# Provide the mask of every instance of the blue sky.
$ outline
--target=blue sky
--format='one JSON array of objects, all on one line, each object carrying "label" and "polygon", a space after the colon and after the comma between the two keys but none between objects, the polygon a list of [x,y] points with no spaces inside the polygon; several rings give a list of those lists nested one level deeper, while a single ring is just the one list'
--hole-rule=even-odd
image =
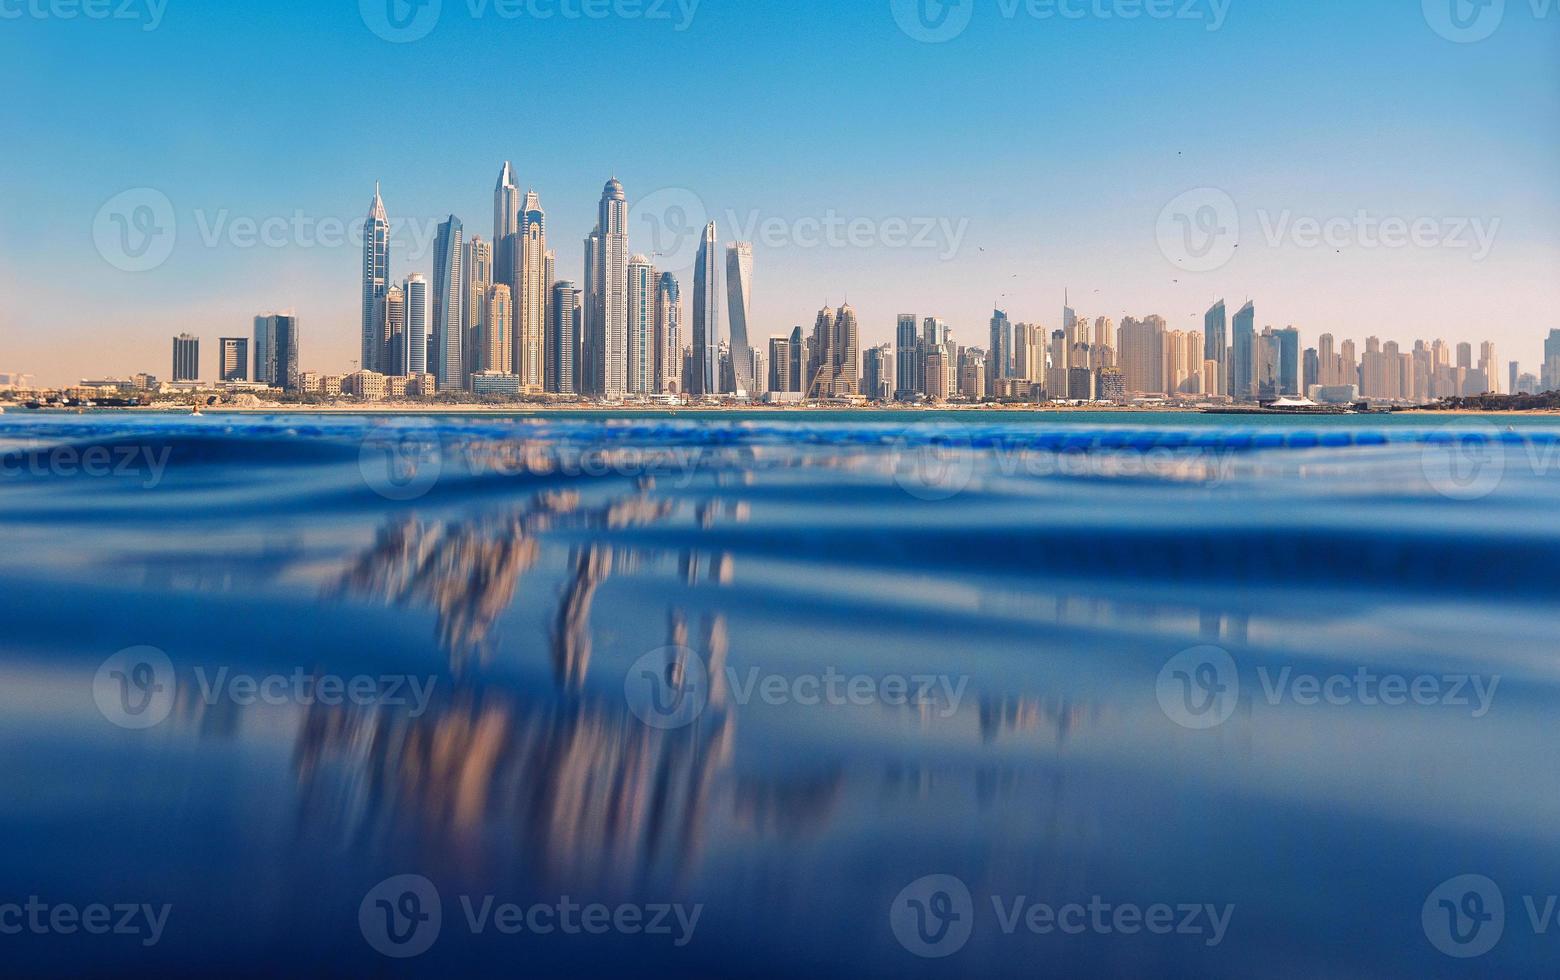
[{"label": "blue sky", "polygon": [[[1256,299],[1259,324],[1300,326],[1309,345],[1318,334],[1497,341],[1502,356],[1536,369],[1542,334],[1560,326],[1560,16],[1537,0],[1510,0],[1486,39],[1456,44],[1433,29],[1438,1],[1173,0],[1166,16],[1120,17],[1136,0],[1035,0],[1040,15],[1063,5],[1084,17],[1036,16],[1011,0],[964,0],[969,26],[946,43],[922,43],[901,30],[889,0],[701,0],[683,30],[686,6],[647,18],[657,0],[599,0],[609,17],[532,17],[534,10],[580,10],[579,0],[538,0],[516,18],[447,0],[425,38],[392,44],[374,33],[358,0],[95,0],[135,18],[64,17],[74,0],[0,0],[0,122],[9,136],[0,173],[0,370],[31,370],[48,382],[169,367],[169,336],[185,330],[201,335],[208,373],[219,335],[244,335],[255,312],[292,308],[303,318],[305,369],[346,371],[356,348],[358,249],[288,229],[271,245],[247,246],[232,221],[360,222],[379,178],[392,219],[424,228],[452,211],[475,233],[491,234],[491,189],[503,159],[541,193],[562,275],[576,276],[602,183],[616,173],[634,200],[696,200],[731,240],[754,219],[780,230],[756,249],[756,335],[778,333],[849,296],[869,343],[889,340],[897,312],[947,317],[961,341],[982,346],[993,300],[1021,319],[1056,326],[1064,287],[1085,315],[1160,315],[1187,329],[1214,298]],[[149,271],[125,271],[103,256],[94,231],[105,203],[136,187],[165,195],[178,228],[171,254]],[[1196,188],[1225,194],[1239,215],[1239,248],[1208,272],[1160,244],[1166,206]],[[1380,248],[1355,229],[1360,215],[1422,223],[1422,244]],[[806,246],[809,222],[831,215],[862,223],[861,244]],[[1304,221],[1348,220],[1342,239],[1322,246],[1291,230]],[[926,248],[902,246],[895,223],[941,227]],[[392,259],[396,276],[432,269],[404,240]],[[1493,233],[1485,255],[1473,230]]]}]

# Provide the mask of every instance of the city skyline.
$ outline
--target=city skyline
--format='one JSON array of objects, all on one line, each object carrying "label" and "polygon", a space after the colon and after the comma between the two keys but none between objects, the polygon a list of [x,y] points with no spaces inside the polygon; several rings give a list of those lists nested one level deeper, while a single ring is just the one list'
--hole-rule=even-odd
[{"label": "city skyline", "polygon": [[[1093,315],[1156,310],[1181,329],[1216,296],[1256,296],[1311,335],[1455,336],[1469,324],[1516,353],[1559,321],[1560,191],[1548,177],[1560,126],[1552,27],[1513,11],[1500,31],[1474,45],[1453,44],[1427,26],[1417,6],[1259,17],[1235,7],[1221,25],[1171,21],[1009,22],[984,9],[959,39],[927,45],[905,35],[885,4],[783,14],[709,0],[687,28],[611,21],[526,25],[527,83],[559,118],[585,118],[644,82],[636,65],[655,65],[649,95],[665,112],[630,113],[618,128],[585,127],[565,151],[538,143],[534,105],[493,98],[478,79],[501,77],[522,27],[447,13],[434,33],[415,44],[391,45],[365,27],[356,9],[282,2],[258,11],[181,8],[144,36],[129,24],[23,20],[10,26],[0,72],[20,95],[7,110],[35,139],[13,149],[8,195],[0,197],[1,287],[16,301],[0,314],[0,366],[54,384],[157,367],[143,359],[180,331],[216,337],[265,309],[295,309],[310,328],[307,366],[324,369],[354,361],[361,302],[339,289],[362,261],[354,243],[321,244],[320,223],[350,227],[361,219],[364,190],[381,177],[393,214],[419,222],[423,259],[394,270],[431,275],[430,230],[453,211],[486,240],[494,168],[509,158],[516,188],[536,187],[546,202],[560,280],[584,281],[577,242],[592,228],[596,175],[615,174],[640,202],[659,193],[696,201],[728,241],[753,241],[762,284],[753,301],[753,343],[809,319],[812,305],[850,293],[867,345],[890,340],[898,312],[935,308],[966,333],[983,330],[992,304],[1044,321],[1064,288]],[[1178,266],[1161,253],[1157,223],[1167,204],[1202,187],[1227,193],[1241,216],[1241,253],[1211,273]],[[1305,223],[1349,219],[1361,210],[1371,219],[1500,222],[1487,259],[1452,247],[1375,248],[1355,240],[1340,249],[1302,245]],[[133,273],[106,261],[96,246],[98,214],[110,207],[103,240],[119,235],[110,203],[141,187],[163,195],[178,233],[162,263]],[[367,78],[380,104],[397,106],[396,133],[415,133],[453,105],[481,107],[483,124],[385,143],[383,116],[350,103]],[[203,80],[251,50],[267,52],[267,83],[234,115],[226,91]],[[830,216],[875,223],[867,247],[807,246],[805,224]],[[884,245],[887,221],[947,221],[932,249]],[[1208,67],[1234,58],[1270,67],[1247,85],[1231,86]],[[287,222],[276,246],[246,244],[246,223]],[[132,88],[112,84],[150,54],[164,69]],[[741,78],[749,91],[735,101],[705,91],[707,77]],[[851,83],[890,66],[899,82],[890,93]],[[690,286],[692,269],[665,264],[649,240],[631,244]],[[68,77],[47,71],[61,57],[79,66]],[[753,43],[718,44],[734,30]],[[1477,146],[1477,166],[1454,166]],[[1281,117],[1254,109],[1283,103]],[[849,65],[829,52],[852,49]]]}]

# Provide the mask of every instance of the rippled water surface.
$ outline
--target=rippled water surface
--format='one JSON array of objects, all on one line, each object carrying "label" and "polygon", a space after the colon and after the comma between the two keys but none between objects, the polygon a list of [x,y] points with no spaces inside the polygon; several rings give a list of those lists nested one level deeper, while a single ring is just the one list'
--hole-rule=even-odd
[{"label": "rippled water surface", "polygon": [[[1560,605],[1560,424],[1425,417],[1278,419],[1111,415],[432,418],[48,416],[0,415],[0,753],[3,902],[171,905],[158,940],[49,929],[0,936],[0,955],[21,972],[93,972],[732,976],[1553,976],[1560,935],[1548,897],[1560,892]],[[614,918],[603,930],[543,928],[567,903],[698,918],[652,934]],[[483,906],[552,910],[501,931]]]}]

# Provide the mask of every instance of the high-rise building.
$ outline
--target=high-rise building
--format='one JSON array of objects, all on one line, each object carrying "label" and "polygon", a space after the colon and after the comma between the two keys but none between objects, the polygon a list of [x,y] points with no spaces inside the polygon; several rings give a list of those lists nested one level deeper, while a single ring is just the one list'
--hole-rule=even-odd
[{"label": "high-rise building", "polygon": [[219,338],[220,352],[219,377],[222,382],[249,381],[249,338]]},{"label": "high-rise building", "polygon": [[516,291],[515,271],[517,267],[514,236],[520,231],[520,217],[521,200],[519,188],[509,161],[504,161],[497,181],[494,194],[494,216],[493,233],[495,281],[511,286],[512,299]]},{"label": "high-rise building", "polygon": [[735,378],[735,395],[746,397],[753,395],[754,380],[751,369],[749,322],[751,313],[753,265],[753,245],[748,242],[736,242],[727,246],[727,279],[730,346]]},{"label": "high-rise building", "polygon": [[493,252],[491,243],[475,235],[466,244],[463,255],[462,278],[464,290],[463,305],[465,328],[462,340],[464,379],[468,383],[471,374],[492,370],[507,371],[509,364],[495,365],[486,362],[487,346],[483,341],[488,319],[486,305],[493,280]]},{"label": "high-rise building", "polygon": [[390,225],[377,181],[375,194],[365,223],[362,278],[361,368],[366,371],[378,371],[380,357],[384,346],[382,301],[390,282]]},{"label": "high-rise building", "polygon": [[408,376],[425,374],[428,370],[428,351],[430,314],[427,279],[419,274],[413,274],[403,282],[406,307],[407,357],[406,372]]},{"label": "high-rise building", "polygon": [[628,266],[628,296],[626,389],[629,394],[648,395],[656,393],[656,311],[658,288],[658,273],[648,257],[637,253],[630,258]]},{"label": "high-rise building", "polygon": [[718,351],[720,343],[719,280],[717,261],[717,227],[712,221],[706,228],[698,250],[695,266],[692,328],[693,368],[688,390],[695,398],[719,394]]},{"label": "high-rise building", "polygon": [[896,355],[896,388],[895,397],[899,400],[908,400],[921,393],[923,388],[921,373],[923,355],[920,349],[918,318],[915,314],[903,314],[898,317],[895,343]]},{"label": "high-rise building", "polygon": [[271,372],[274,364],[275,324],[276,317],[271,315],[261,315],[254,318],[254,340],[253,349],[254,363],[253,380],[260,383],[269,384],[275,383]]},{"label": "high-rise building", "polygon": [[682,306],[678,281],[671,272],[660,274],[657,284],[655,308],[655,392],[663,394],[679,394],[682,390]]},{"label": "high-rise building", "polygon": [[993,312],[990,322],[990,347],[985,357],[986,390],[995,395],[999,389],[999,382],[1012,376],[1014,363],[1013,350],[1014,343],[1012,322],[1006,312],[996,308]]},{"label": "high-rise building", "polygon": [[799,391],[799,384],[793,373],[793,361],[791,351],[791,339],[787,336],[774,336],[769,339],[769,391],[775,393],[790,393]]},{"label": "high-rise building", "polygon": [[1248,301],[1234,317],[1231,350],[1233,359],[1229,367],[1230,374],[1229,393],[1238,400],[1250,400],[1257,396],[1256,379],[1256,338],[1254,304]]},{"label": "high-rise building", "polygon": [[877,401],[888,401],[894,396],[894,391],[892,374],[895,362],[892,345],[881,345],[869,348],[863,352],[863,371],[860,386],[860,393],[869,399]]},{"label": "high-rise building", "polygon": [[1282,396],[1300,396],[1305,390],[1303,384],[1300,339],[1300,331],[1292,326],[1276,332],[1278,352],[1277,378],[1278,394]]},{"label": "high-rise building", "polygon": [[815,323],[809,362],[809,398],[844,397],[859,394],[860,372],[859,324],[853,308],[846,304],[837,311],[827,307],[820,311]]},{"label": "high-rise building", "polygon": [[510,338],[514,320],[510,287],[500,282],[489,286],[483,304],[483,315],[485,322],[479,334],[478,342],[482,355],[482,372],[512,374],[513,357]]},{"label": "high-rise building", "polygon": [[516,267],[513,273],[515,283],[514,302],[513,372],[519,376],[522,390],[535,393],[545,389],[545,336],[548,302],[553,285],[552,258],[547,249],[546,216],[537,193],[533,190],[527,193],[519,213],[514,258]]},{"label": "high-rise building", "polygon": [[383,331],[385,346],[379,358],[380,373],[393,377],[404,377],[407,373],[408,356],[407,351],[406,296],[403,286],[391,286],[384,296],[383,304],[385,325]]},{"label": "high-rise building", "polygon": [[1540,376],[1540,387],[1544,393],[1560,389],[1560,329],[1555,329],[1550,331],[1544,345],[1544,358]]},{"label": "high-rise building", "polygon": [[432,346],[427,367],[434,374],[439,391],[456,391],[464,387],[465,375],[462,344],[465,319],[463,310],[464,288],[462,281],[464,262],[463,226],[456,216],[450,214],[449,219],[439,225],[434,254],[432,321]]},{"label": "high-rise building", "polygon": [[628,204],[623,185],[614,177],[604,187],[599,206],[596,273],[600,290],[592,340],[593,377],[596,395],[611,400],[622,399],[626,393],[628,313]]},{"label": "high-rise building", "polygon": [[579,364],[581,327],[578,319],[581,311],[581,293],[572,281],[560,281],[554,284],[549,310],[549,322],[545,347],[546,364],[544,374],[548,392],[561,395],[579,394],[577,369]]},{"label": "high-rise building", "polygon": [[580,339],[579,359],[576,363],[576,381],[578,394],[595,394],[599,386],[595,375],[596,355],[596,338],[601,335],[600,320],[602,312],[601,305],[604,283],[602,275],[602,234],[599,225],[584,241],[584,277],[582,287],[582,318],[580,324]]},{"label": "high-rise building", "polygon": [[181,334],[173,339],[173,352],[172,381],[177,382],[199,381],[199,339],[189,334]]},{"label": "high-rise building", "polygon": [[299,319],[292,315],[279,315],[272,318],[274,330],[273,358],[269,370],[272,385],[288,392],[298,392],[300,373],[299,366]]},{"label": "high-rise building", "polygon": [[1215,362],[1218,367],[1216,372],[1217,390],[1204,389],[1204,394],[1215,395],[1231,394],[1228,384],[1228,328],[1226,306],[1224,300],[1220,300],[1205,313],[1204,332],[1205,347],[1204,359]]},{"label": "high-rise building", "polygon": [[[1121,373],[1126,390],[1135,394],[1161,394],[1167,391],[1164,376],[1166,333],[1163,317],[1151,316],[1141,320],[1131,317],[1124,318],[1120,329]],[[1074,383],[1069,379],[1069,390]]]}]

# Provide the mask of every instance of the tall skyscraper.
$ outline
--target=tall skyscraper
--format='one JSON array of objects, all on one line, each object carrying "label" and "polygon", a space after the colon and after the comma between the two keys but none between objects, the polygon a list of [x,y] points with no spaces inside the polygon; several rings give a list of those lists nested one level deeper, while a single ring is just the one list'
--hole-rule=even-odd
[{"label": "tall skyscraper", "polygon": [[1299,330],[1291,326],[1276,332],[1278,342],[1279,354],[1277,375],[1279,394],[1285,396],[1299,396],[1304,394],[1303,377],[1303,368]]},{"label": "tall skyscraper", "polygon": [[997,308],[993,312],[990,322],[990,346],[985,360],[986,382],[986,391],[994,395],[999,394],[1000,381],[1012,376],[1014,359],[1013,354],[1013,327],[1008,314]]},{"label": "tall skyscraper", "polygon": [[510,286],[513,294],[516,284],[514,273],[518,263],[514,254],[515,244],[513,238],[520,230],[520,213],[521,203],[520,192],[509,161],[504,161],[494,192],[494,218],[493,233],[495,280]]},{"label": "tall skyscraper", "polygon": [[592,341],[592,352],[595,395],[611,400],[621,399],[626,393],[628,314],[628,202],[622,184],[614,177],[604,187],[599,206],[597,275],[600,291]]},{"label": "tall skyscraper", "polygon": [[660,275],[657,283],[655,313],[655,373],[654,386],[657,393],[678,394],[682,389],[682,345],[681,341],[682,307],[679,285],[673,273],[665,272]]},{"label": "tall skyscraper", "polygon": [[475,235],[466,244],[463,255],[462,280],[464,289],[463,304],[465,330],[462,340],[463,365],[466,382],[473,373],[495,370],[508,371],[509,364],[498,365],[486,363],[487,347],[481,340],[486,331],[487,317],[486,305],[493,282],[493,257],[492,244]]},{"label": "tall skyscraper", "polygon": [[427,279],[419,274],[413,274],[402,283],[406,306],[407,357],[406,374],[411,375],[420,375],[428,371],[429,300]]},{"label": "tall skyscraper", "polygon": [[585,240],[582,293],[582,319],[580,325],[580,359],[576,365],[576,380],[579,394],[595,394],[600,387],[594,373],[597,359],[595,355],[596,339],[600,334],[601,303],[604,286],[602,274],[602,234],[598,225]]},{"label": "tall skyscraper", "polygon": [[895,397],[900,400],[907,400],[922,392],[922,386],[920,378],[922,362],[917,318],[916,314],[900,314],[897,321],[895,348],[896,356],[896,388]]},{"label": "tall skyscraper", "polygon": [[1215,395],[1231,394],[1228,387],[1228,328],[1226,304],[1224,300],[1219,300],[1205,313],[1204,334],[1205,349],[1204,360],[1214,362],[1217,366],[1215,374],[1219,390],[1213,391],[1204,390],[1204,394]]},{"label": "tall skyscraper", "polygon": [[547,391],[554,394],[573,395],[579,394],[577,369],[580,355],[580,325],[577,318],[580,310],[580,292],[571,281],[560,281],[554,284],[549,310],[549,320],[545,349],[546,363],[544,373]]},{"label": "tall skyscraper", "polygon": [[630,258],[628,269],[628,302],[626,388],[628,394],[647,395],[655,393],[655,329],[658,274],[648,257],[638,253]]},{"label": "tall skyscraper", "polygon": [[828,307],[820,311],[815,323],[809,361],[809,398],[843,397],[858,394],[861,375],[858,321],[854,309],[845,303],[838,311]]},{"label": "tall skyscraper", "polygon": [[465,376],[462,346],[462,337],[465,321],[463,309],[464,289],[462,279],[464,260],[463,227],[457,216],[451,215],[447,221],[439,225],[434,254],[432,321],[433,348],[429,357],[429,367],[441,392],[463,389]]},{"label": "tall skyscraper", "polygon": [[752,298],[753,246],[748,242],[738,242],[727,245],[727,283],[731,358],[734,365],[736,395],[745,397],[753,395],[755,378],[751,374],[752,361],[749,328]]},{"label": "tall skyscraper", "polygon": [[1140,320],[1133,317],[1124,318],[1121,325],[1119,342],[1122,379],[1126,392],[1136,394],[1161,394],[1167,391],[1164,376],[1166,334],[1165,322],[1160,316],[1150,316]]},{"label": "tall skyscraper", "polygon": [[295,392],[299,390],[300,336],[299,318],[292,315],[279,315],[274,317],[274,335],[273,360],[270,367],[271,384],[288,392]]},{"label": "tall skyscraper", "polygon": [[720,342],[719,277],[717,262],[717,227],[712,221],[705,229],[695,263],[692,331],[693,363],[692,376],[689,380],[689,393],[696,397],[719,394],[719,364],[718,351]]},{"label": "tall skyscraper", "polygon": [[549,295],[553,285],[549,264],[546,234],[546,217],[538,194],[533,190],[527,193],[518,218],[519,223],[516,241],[517,259],[515,306],[514,364],[512,371],[519,376],[522,390],[535,393],[545,389],[545,336]]},{"label": "tall skyscraper", "polygon": [[378,362],[384,345],[382,301],[390,283],[390,225],[377,181],[375,193],[365,224],[362,275],[362,319],[360,364],[363,370],[372,371],[379,369]]},{"label": "tall skyscraper", "polygon": [[405,290],[402,286],[392,286],[387,292],[383,301],[385,324],[384,331],[385,347],[380,359],[380,373],[400,377],[407,375],[407,336]]},{"label": "tall skyscraper", "polygon": [[173,338],[173,351],[172,380],[178,382],[195,381],[199,380],[199,339],[186,333]]},{"label": "tall skyscraper", "polygon": [[482,371],[510,373],[513,365],[513,356],[510,337],[514,320],[510,287],[501,283],[496,283],[489,287],[483,305],[484,324],[479,341],[482,351]]},{"label": "tall skyscraper", "polygon": [[260,383],[269,384],[275,383],[272,374],[275,357],[275,315],[261,315],[254,318],[254,342],[253,349],[254,363],[253,380]]},{"label": "tall skyscraper", "polygon": [[1256,338],[1254,305],[1248,301],[1234,317],[1231,345],[1233,359],[1229,366],[1230,376],[1229,393],[1238,400],[1255,398],[1257,394],[1256,383]]},{"label": "tall skyscraper", "polygon": [[220,338],[220,351],[219,377],[222,382],[249,381],[249,338]]}]

